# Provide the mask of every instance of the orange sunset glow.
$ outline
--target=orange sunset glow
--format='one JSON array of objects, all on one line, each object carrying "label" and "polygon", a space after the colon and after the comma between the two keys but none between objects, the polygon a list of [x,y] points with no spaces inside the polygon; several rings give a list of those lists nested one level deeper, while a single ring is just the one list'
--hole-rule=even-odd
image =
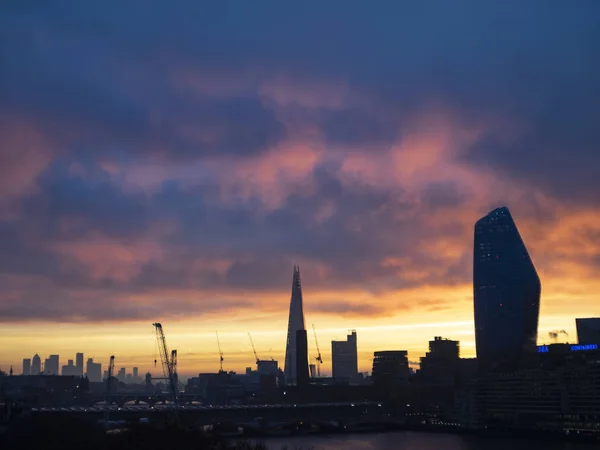
[{"label": "orange sunset glow", "polygon": [[[415,368],[435,335],[459,340],[462,357],[475,357],[473,314],[473,226],[478,219],[500,205],[509,207],[542,281],[538,343],[550,342],[549,331],[565,330],[561,340],[576,342],[575,318],[600,315],[600,191],[599,64],[572,61],[573,52],[600,54],[597,24],[564,16],[562,44],[550,50],[546,44],[553,32],[542,16],[538,29],[502,11],[475,11],[478,21],[453,11],[430,18],[426,10],[368,18],[349,7],[342,11],[323,4],[320,17],[307,16],[302,27],[288,24],[284,10],[245,6],[225,17],[217,5],[209,18],[200,13],[192,19],[167,6],[139,18],[133,7],[99,10],[93,24],[83,6],[42,16],[33,10],[14,8],[0,22],[8,37],[26,37],[13,46],[0,43],[0,195],[0,370],[19,369],[23,358],[60,354],[61,365],[80,351],[106,366],[112,354],[118,366],[158,373],[153,322],[162,322],[170,348],[178,349],[180,374],[187,376],[219,369],[218,331],[224,355],[223,369],[241,372],[255,362],[247,332],[251,332],[259,357],[283,362],[294,263],[300,265],[310,358],[318,356],[311,328],[315,326],[327,373],[331,374],[331,340],[344,339],[348,330],[357,329],[360,372],[370,372],[374,350],[407,350]],[[486,53],[469,36],[474,33],[496,50]],[[410,24],[417,19],[437,31],[422,33]],[[330,28],[336,20],[355,26]],[[510,25],[492,26],[503,16]]]}]

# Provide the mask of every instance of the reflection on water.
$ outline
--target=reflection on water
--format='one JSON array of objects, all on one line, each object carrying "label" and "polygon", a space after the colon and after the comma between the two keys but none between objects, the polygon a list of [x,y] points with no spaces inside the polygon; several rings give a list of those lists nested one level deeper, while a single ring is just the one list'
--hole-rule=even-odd
[{"label": "reflection on water", "polygon": [[582,444],[565,443],[548,441],[540,442],[525,440],[501,439],[484,439],[468,436],[446,434],[411,432],[395,432],[391,433],[343,435],[326,435],[285,438],[270,438],[264,441],[270,450],[280,450],[285,447],[289,450],[340,450],[344,449],[369,450],[508,450],[590,450],[593,446]]}]

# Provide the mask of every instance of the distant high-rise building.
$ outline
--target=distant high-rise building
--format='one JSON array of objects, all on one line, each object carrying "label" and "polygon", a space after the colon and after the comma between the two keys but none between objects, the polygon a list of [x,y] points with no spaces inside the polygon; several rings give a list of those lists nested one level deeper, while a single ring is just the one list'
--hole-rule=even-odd
[{"label": "distant high-rise building", "polygon": [[35,354],[32,359],[31,370],[31,375],[40,375],[41,373],[41,359],[39,355]]},{"label": "distant high-rise building", "polygon": [[343,341],[332,341],[332,377],[335,379],[345,379],[351,381],[356,379],[358,375],[357,335],[355,330],[352,330],[350,334],[347,335],[347,340]]},{"label": "distant high-rise building", "polygon": [[88,358],[86,365],[86,376],[90,382],[102,382],[102,374],[101,363],[94,363],[93,358]]},{"label": "distant high-rise building", "polygon": [[592,318],[576,318],[576,324],[578,339],[578,344],[600,344],[600,317],[596,317]]},{"label": "distant high-rise building", "polygon": [[76,353],[76,363],[75,363],[77,370],[77,375],[82,376],[83,376],[84,372],[84,354],[82,353]]},{"label": "distant high-rise building", "polygon": [[59,355],[51,355],[45,360],[44,369],[44,374],[49,375],[59,375]]},{"label": "distant high-rise building", "polygon": [[68,360],[68,364],[62,366],[61,374],[64,376],[78,376],[78,368],[73,364],[73,360]]},{"label": "distant high-rise building", "polygon": [[460,342],[436,336],[433,341],[429,341],[429,350],[424,357],[420,357],[420,368],[418,372],[418,379],[425,380],[434,381],[438,383],[447,382],[452,382],[460,367],[459,348],[459,343]]},{"label": "distant high-rise building", "polygon": [[315,378],[317,377],[316,364],[309,364],[309,370],[310,376],[311,378]]},{"label": "distant high-rise building", "polygon": [[473,276],[476,350],[479,366],[488,369],[496,365],[517,364],[525,353],[535,353],[540,302],[541,284],[535,268],[508,208],[502,207],[492,211],[475,223],[474,238],[474,271]]},{"label": "distant high-rise building", "polygon": [[25,376],[31,375],[31,359],[23,359],[22,368],[22,375],[27,375]]},{"label": "distant high-rise building", "polygon": [[407,351],[394,351],[378,351],[374,353],[372,372],[372,381],[374,386],[381,391],[387,392],[397,386],[406,383],[410,376],[410,371],[408,361]]},{"label": "distant high-rise building", "polygon": [[303,310],[303,302],[300,278],[299,266],[294,266],[292,289],[289,314],[284,371],[284,377],[287,384],[295,384],[297,379],[296,360],[296,332],[299,330],[305,330],[305,322]]},{"label": "distant high-rise building", "polygon": [[296,330],[296,382],[297,386],[304,386],[308,385],[309,381],[308,352],[308,347],[307,334],[306,330]]},{"label": "distant high-rise building", "polygon": [[138,377],[138,373],[139,373],[138,367],[133,367],[133,377],[136,378]]},{"label": "distant high-rise building", "polygon": [[277,376],[279,371],[278,361],[274,360],[259,360],[257,363],[257,370],[260,375],[270,375]]},{"label": "distant high-rise building", "polygon": [[126,381],[126,368],[120,368],[116,376],[116,377],[119,381],[124,382]]}]

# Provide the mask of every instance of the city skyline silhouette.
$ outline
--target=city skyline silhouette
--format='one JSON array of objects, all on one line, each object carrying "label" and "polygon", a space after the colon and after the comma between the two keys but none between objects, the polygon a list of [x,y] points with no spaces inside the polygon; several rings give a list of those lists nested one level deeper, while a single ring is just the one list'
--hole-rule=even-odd
[{"label": "city skyline silhouette", "polygon": [[156,370],[152,322],[165,323],[170,347],[178,349],[179,371],[188,375],[219,370],[219,352],[214,330],[219,332],[226,370],[242,371],[255,363],[247,332],[251,332],[258,356],[284,364],[292,267],[301,266],[310,361],[317,357],[311,328],[314,323],[324,359],[323,370],[331,373],[331,340],[344,340],[348,330],[357,329],[360,372],[370,371],[375,350],[408,350],[411,361],[418,361],[435,335],[460,341],[462,357],[475,357],[473,314],[473,226],[478,219],[498,206],[509,206],[543,285],[540,301],[538,342],[545,342],[551,331],[564,330],[558,340],[575,340],[575,317],[598,317],[600,288],[600,135],[598,129],[600,29],[598,3],[582,0],[580,8],[530,2],[439,2],[433,8],[420,2],[384,2],[377,8],[344,2],[266,2],[182,2],[180,8],[162,0],[141,11],[138,2],[108,0],[98,5],[75,1],[64,5],[14,1],[0,7],[0,257],[0,368],[20,368],[23,357],[86,354],[106,364],[112,354],[122,366]]}]

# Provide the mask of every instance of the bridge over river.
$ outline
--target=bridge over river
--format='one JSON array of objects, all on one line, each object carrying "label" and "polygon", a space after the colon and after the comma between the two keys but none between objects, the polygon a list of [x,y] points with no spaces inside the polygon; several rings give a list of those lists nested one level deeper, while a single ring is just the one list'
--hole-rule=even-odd
[{"label": "bridge over river", "polygon": [[[245,433],[267,431],[277,429],[293,430],[314,428],[332,430],[349,427],[353,428],[382,426],[395,423],[380,403],[371,402],[339,403],[247,405],[226,406],[222,405],[179,405],[179,416],[186,424],[198,427],[211,427],[215,429],[241,430]],[[69,407],[55,407],[33,408],[30,413],[37,415],[58,415],[102,420],[109,411],[110,421],[138,422],[142,419],[149,422],[163,423],[173,411],[173,406],[168,404],[151,405],[98,405],[90,407],[75,406]]]}]

